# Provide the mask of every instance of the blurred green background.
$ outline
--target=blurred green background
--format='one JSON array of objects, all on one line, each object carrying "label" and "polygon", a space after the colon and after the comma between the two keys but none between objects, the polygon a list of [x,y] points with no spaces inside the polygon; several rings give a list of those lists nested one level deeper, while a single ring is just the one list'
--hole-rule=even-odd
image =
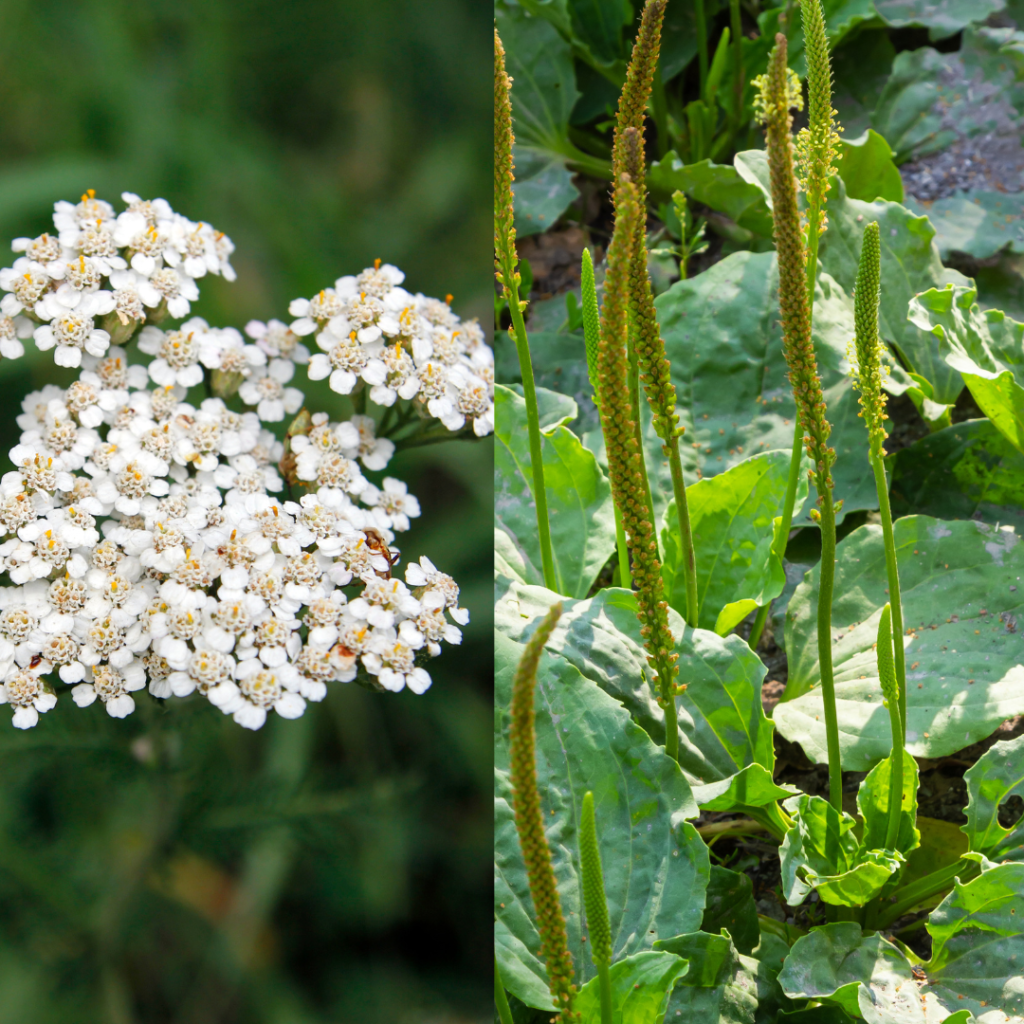
[{"label": "blurred green background", "polygon": [[[144,1024],[476,1022],[491,1016],[490,730],[492,673],[490,607],[490,442],[447,444],[400,454],[389,467],[420,499],[424,514],[400,544],[407,557],[425,553],[458,580],[473,618],[463,643],[431,664],[434,686],[426,695],[377,695],[339,683],[299,721],[271,720],[252,735],[198,699],[162,705],[146,697],[123,723],[110,720],[99,705],[78,710],[66,695],[31,733],[16,733],[0,708],[0,1024]],[[195,312],[221,326],[286,314],[288,304],[381,257],[404,268],[410,289],[454,298],[454,309],[489,326],[491,145],[489,74],[491,7],[471,0],[289,0],[32,0],[0,3],[0,240],[46,231],[55,199],[77,199],[87,187],[118,205],[121,190],[167,198],[178,211],[228,233],[236,244],[237,283],[206,279]],[[12,404],[46,381],[69,382],[31,348],[25,359],[0,363],[0,388]],[[311,406],[345,417],[349,405],[300,373]],[[4,453],[16,439],[12,409],[0,428]]]}]

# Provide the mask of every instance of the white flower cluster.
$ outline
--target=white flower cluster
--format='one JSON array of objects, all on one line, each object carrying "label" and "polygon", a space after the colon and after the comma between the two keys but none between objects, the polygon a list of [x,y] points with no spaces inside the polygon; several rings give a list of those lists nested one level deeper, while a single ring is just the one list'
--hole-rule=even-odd
[{"label": "white flower cluster", "polygon": [[0,302],[0,355],[15,359],[25,352],[20,339],[33,335],[39,350],[53,349],[56,364],[68,367],[80,367],[84,353],[102,357],[111,343],[128,339],[141,323],[157,324],[166,317],[185,318],[198,295],[197,280],[208,274],[220,274],[232,281],[236,277],[229,261],[234,248],[229,238],[206,224],[195,223],[174,212],[165,200],[144,201],[130,192],[121,195],[128,208],[118,214],[90,189],[77,204],[57,202],[53,219],[56,233],[15,240],[11,248],[21,254],[11,267],[0,270],[0,288],[6,293]]},{"label": "white flower cluster", "polygon": [[[0,353],[10,355],[34,319],[37,345],[57,347],[56,362],[80,368],[79,378],[66,389],[49,385],[23,401],[20,442],[9,454],[16,469],[0,479],[0,567],[12,584],[0,587],[0,702],[12,705],[14,726],[27,729],[56,704],[59,678],[80,707],[101,700],[110,716],[123,717],[135,709],[134,693],[146,687],[155,698],[172,699],[198,692],[246,728],[262,727],[269,709],[290,718],[325,696],[327,682],[357,679],[380,690],[424,692],[432,683],[423,663],[441,652],[441,641],[458,644],[469,613],[459,607],[459,587],[425,557],[406,565],[403,582],[393,574],[400,555],[393,543],[421,510],[403,482],[386,475],[378,487],[362,473],[385,470],[396,448],[368,415],[333,423],[326,414],[300,414],[282,441],[266,426],[299,411],[304,395],[288,385],[296,362],[309,357],[295,332],[279,324],[247,328],[253,344],[231,329],[214,329],[196,317],[168,332],[152,325],[154,310],[186,316],[195,279],[208,272],[230,275],[230,242],[210,228],[184,220],[159,199],[150,203],[126,194],[129,210],[118,215],[90,193],[77,206],[57,203],[57,236],[15,243],[26,254],[0,276],[4,288]],[[150,362],[135,366],[95,317],[114,317]],[[146,284],[165,271],[174,273],[178,291],[155,296]],[[489,351],[478,338],[458,359],[489,365]],[[189,388],[205,380],[219,396],[189,401]],[[69,342],[66,323],[79,316],[81,344]],[[430,300],[409,297],[416,316],[426,318]],[[136,308],[124,298],[130,290],[140,301]],[[458,321],[448,312],[449,338]],[[398,271],[379,269],[389,281]]]},{"label": "white flower cluster", "polygon": [[[460,431],[470,423],[475,436],[482,437],[494,432],[494,376],[493,353],[486,341],[477,321],[461,321],[446,302],[411,293],[400,286],[405,276],[399,269],[377,261],[357,276],[344,276],[311,299],[295,299],[288,310],[295,319],[289,327],[278,321],[249,323],[247,331],[269,355],[307,363],[310,380],[328,379],[331,389],[346,396],[362,385],[368,387],[370,401],[389,408],[400,398],[412,401],[419,412],[437,420],[449,431]],[[311,335],[320,351],[311,356],[298,339]]]}]

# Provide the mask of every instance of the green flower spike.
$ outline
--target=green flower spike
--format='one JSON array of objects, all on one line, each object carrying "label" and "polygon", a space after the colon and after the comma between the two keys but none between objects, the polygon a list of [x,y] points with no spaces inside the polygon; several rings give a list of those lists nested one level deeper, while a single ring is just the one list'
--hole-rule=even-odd
[{"label": "green flower spike", "polygon": [[520,365],[526,409],[534,496],[537,515],[538,535],[545,586],[552,591],[559,591],[550,534],[537,399],[528,339],[523,316],[527,304],[519,298],[520,275],[517,269],[518,257],[515,245],[513,190],[514,173],[511,80],[506,71],[504,49],[496,29],[494,39],[494,243],[496,275],[508,304],[512,322],[511,336],[515,342]]},{"label": "green flower spike", "polygon": [[822,546],[817,625],[820,672],[828,754],[830,802],[838,812],[842,805],[841,761],[832,664],[831,609],[835,564],[835,511],[832,496],[833,483],[830,470],[836,455],[827,443],[831,428],[825,416],[826,408],[811,335],[811,318],[804,269],[804,249],[798,209],[791,134],[792,78],[786,65],[787,43],[785,35],[777,34],[766,76],[760,76],[758,112],[765,126],[773,208],[774,236],[777,251],[780,313],[783,333],[783,345],[804,443],[814,465],[811,476],[818,494],[818,508],[812,511],[812,518],[819,523]]},{"label": "green flower spike", "polygon": [[[686,619],[691,626],[697,626],[698,602],[695,563],[686,494],[679,451],[679,418],[676,412],[676,392],[671,380],[671,369],[660,333],[647,266],[646,217],[642,215],[635,226],[636,237],[629,269],[630,348],[637,363],[636,374],[643,387],[652,413],[654,430],[663,441],[663,452],[669,459],[684,559],[687,599]],[[634,184],[640,211],[646,211],[646,167],[643,146],[643,131],[653,78],[657,65],[666,0],[647,0],[620,99],[613,146],[613,165],[616,182],[626,173]],[[633,419],[638,426],[638,445],[643,446],[639,432],[639,403],[634,399]],[[645,467],[642,467],[649,505],[653,505]],[[637,389],[631,372],[629,384],[632,396]]]},{"label": "green flower spike", "polygon": [[612,961],[612,938],[604,887],[592,792],[587,792],[583,799],[580,820],[580,856],[584,903],[593,963],[598,970],[602,1024],[612,1024],[612,1005],[609,969]]},{"label": "green flower spike", "polygon": [[654,677],[653,681],[666,714],[666,752],[675,759],[678,755],[678,732],[676,722],[676,655],[673,651],[674,643],[668,624],[668,606],[664,598],[661,571],[648,496],[640,470],[640,458],[627,383],[628,291],[629,269],[636,238],[636,227],[641,215],[635,187],[625,174],[618,182],[615,200],[616,222],[608,251],[597,365],[599,406],[614,501],[620,510],[633,557],[632,566],[641,631]]},{"label": "green flower spike", "polygon": [[877,664],[884,705],[889,711],[892,736],[892,747],[887,830],[885,844],[886,849],[896,849],[902,805],[903,753],[903,737],[899,706],[900,688],[897,682],[893,649],[891,606],[887,603],[883,608],[878,627],[876,649]]},{"label": "green flower spike", "polygon": [[544,827],[544,821],[537,784],[534,719],[534,694],[538,664],[544,647],[562,614],[561,603],[552,606],[527,644],[514,676],[512,688],[510,738],[510,779],[513,792],[513,810],[541,941],[540,956],[545,962],[550,990],[563,1022],[567,1024],[577,1018],[572,1009],[576,988],[573,982],[573,964],[567,941],[566,928]]},{"label": "green flower spike", "polygon": [[796,141],[797,158],[801,184],[807,194],[808,206],[808,242],[817,256],[817,236],[824,232],[826,225],[824,212],[830,177],[835,173],[835,161],[838,154],[839,135],[835,125],[836,112],[831,103],[832,76],[825,24],[820,0],[801,0],[800,4],[808,72],[808,126],[801,130]]},{"label": "green flower spike", "polygon": [[[855,325],[856,383],[860,392],[861,415],[865,420],[869,435],[869,462],[874,473],[885,547],[893,630],[896,638],[903,638],[903,626],[900,584],[897,565],[888,487],[885,469],[883,444],[887,435],[884,425],[887,396],[881,385],[889,367],[882,362],[883,349],[878,335],[878,315],[880,295],[880,248],[878,224],[873,222],[865,226],[855,291]],[[902,738],[906,733],[905,653],[900,641],[895,644],[895,676],[900,692],[898,704]]]},{"label": "green flower spike", "polygon": [[[581,271],[581,299],[584,334],[589,380],[595,392],[594,401],[598,405],[597,388],[598,374],[597,363],[600,340],[599,314],[593,265],[590,249],[585,248],[583,252]],[[618,506],[613,504],[614,512],[619,573],[619,586],[629,589],[631,585],[631,579],[627,544],[620,511]]]}]

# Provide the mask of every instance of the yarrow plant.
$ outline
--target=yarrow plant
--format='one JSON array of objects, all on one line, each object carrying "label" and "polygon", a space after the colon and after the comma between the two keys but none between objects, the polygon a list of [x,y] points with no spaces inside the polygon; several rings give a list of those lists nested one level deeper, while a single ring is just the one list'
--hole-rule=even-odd
[{"label": "yarrow plant", "polygon": [[[188,221],[162,200],[145,201],[127,192],[120,214],[89,190],[78,203],[56,203],[53,234],[14,241],[14,264],[0,272],[0,355],[21,358],[29,337],[59,365],[80,371],[67,387],[48,385],[22,401],[20,443],[9,453],[15,468],[0,479],[0,558],[9,582],[0,587],[0,702],[12,705],[14,726],[32,728],[67,688],[79,707],[101,701],[113,718],[129,715],[141,690],[163,701],[199,693],[245,728],[261,728],[270,709],[290,719],[326,695],[328,683],[358,681],[377,690],[424,692],[432,683],[424,663],[460,638],[469,613],[459,605],[459,586],[425,557],[407,563],[399,580],[397,538],[421,512],[405,483],[387,474],[377,485],[364,472],[384,472],[396,450],[459,435],[483,437],[493,428],[493,357],[477,323],[460,321],[448,303],[404,291],[401,270],[380,263],[290,307],[294,321],[249,322],[244,334],[193,317],[169,329],[164,321],[189,317],[201,278],[214,273],[233,280],[231,240],[207,224]],[[341,422],[303,409],[304,393],[293,384],[298,367],[352,399],[356,412]],[[268,427],[293,417],[282,439]],[[368,413],[367,400],[385,408],[379,420]],[[322,350],[311,357],[304,336]]]}]

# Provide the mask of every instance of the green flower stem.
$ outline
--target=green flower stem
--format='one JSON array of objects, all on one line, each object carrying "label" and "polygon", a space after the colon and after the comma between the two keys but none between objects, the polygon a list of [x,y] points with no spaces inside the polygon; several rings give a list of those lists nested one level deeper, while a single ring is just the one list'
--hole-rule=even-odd
[{"label": "green flower stem", "polygon": [[758,79],[757,113],[766,130],[766,144],[773,202],[773,231],[778,260],[780,317],[782,322],[784,351],[797,409],[798,425],[813,466],[811,474],[818,497],[811,517],[819,524],[822,544],[817,617],[817,638],[829,768],[829,800],[837,815],[841,810],[841,763],[832,660],[831,614],[835,567],[836,532],[831,468],[836,456],[828,441],[832,428],[826,417],[826,406],[811,333],[811,321],[806,284],[804,240],[799,217],[793,159],[791,108],[801,105],[799,83],[787,66],[787,39],[780,32],[770,56],[767,74]]},{"label": "green flower stem", "polygon": [[494,965],[495,969],[495,1002],[500,1024],[513,1024],[513,1020],[511,1011],[500,973],[496,956]]},{"label": "green flower stem", "polygon": [[813,310],[820,231],[820,226],[822,211],[818,202],[812,199],[809,204],[807,212],[808,229],[806,263],[806,267],[809,311],[813,314]]},{"label": "green flower stem", "polygon": [[[584,248],[581,267],[581,300],[584,335],[589,381],[594,390],[594,404],[599,406],[599,399],[597,395],[597,362],[600,343],[600,322],[592,257],[589,248]],[[627,543],[620,510],[613,502],[616,533],[620,586],[631,590],[631,579]]]},{"label": "green flower stem", "polygon": [[955,879],[965,883],[978,876],[981,872],[980,866],[972,861],[961,860],[939,869],[896,891],[896,903],[887,902],[881,905],[869,920],[869,926],[877,930],[882,930],[919,904],[933,896],[951,888]]},{"label": "green flower stem", "polygon": [[678,523],[683,552],[683,566],[686,589],[686,620],[691,627],[698,628],[698,594],[693,540],[684,480],[683,479],[678,436],[672,436],[664,446],[664,451],[668,454],[677,513]]},{"label": "green flower stem", "polygon": [[886,849],[895,850],[898,838],[902,803],[903,781],[903,739],[898,697],[899,692],[894,669],[891,605],[887,603],[882,610],[877,633],[876,656],[884,704],[889,712],[892,740],[891,767],[887,826],[885,844]]},{"label": "green flower stem", "polygon": [[613,1024],[614,1019],[610,975],[610,968],[612,960],[612,942],[597,834],[593,795],[589,790],[584,796],[581,808],[579,842],[584,904],[593,963],[598,970],[601,1024]]},{"label": "green flower stem", "polygon": [[514,818],[533,903],[537,928],[541,938],[540,955],[545,964],[551,994],[564,1024],[574,1021],[573,1006],[576,989],[573,980],[574,969],[549,846],[547,841],[542,807],[537,783],[534,696],[539,662],[544,648],[562,613],[562,604],[556,603],[549,610],[528,642],[513,677],[510,717],[509,758]]},{"label": "green flower stem", "polygon": [[906,693],[905,654],[903,640],[904,631],[901,604],[901,596],[888,487],[883,460],[880,456],[872,456],[870,460],[874,474],[881,515],[891,609],[893,644],[896,680],[899,689],[898,706],[902,743],[906,741]]},{"label": "green flower stem", "polygon": [[[779,534],[779,542],[782,549],[775,552],[780,559],[784,561],[795,505],[795,500],[798,487],[803,445],[803,433],[799,419],[797,418],[794,433],[794,437]],[[749,645],[752,650],[756,650],[768,616],[771,602],[760,608],[750,635]]]},{"label": "green flower stem", "polygon": [[494,230],[496,275],[502,285],[512,318],[514,338],[522,374],[541,559],[545,585],[549,590],[558,591],[550,534],[536,392],[527,334],[522,314],[525,307],[519,296],[520,276],[516,269],[518,260],[515,244],[512,185],[514,178],[511,100],[511,82],[506,72],[503,47],[495,29],[494,107],[495,160],[494,165],[495,186],[494,201],[495,207]]},{"label": "green flower stem", "polygon": [[700,97],[704,95],[706,81],[708,74],[708,53],[707,30],[704,0],[694,0],[696,19],[696,28],[698,45]]},{"label": "green flower stem", "polygon": [[841,756],[835,695],[832,655],[831,612],[835,570],[836,532],[834,507],[830,488],[820,494],[820,528],[822,552],[821,559],[817,616],[817,635],[822,694],[824,710],[829,773],[829,802],[839,812],[842,808]]}]

